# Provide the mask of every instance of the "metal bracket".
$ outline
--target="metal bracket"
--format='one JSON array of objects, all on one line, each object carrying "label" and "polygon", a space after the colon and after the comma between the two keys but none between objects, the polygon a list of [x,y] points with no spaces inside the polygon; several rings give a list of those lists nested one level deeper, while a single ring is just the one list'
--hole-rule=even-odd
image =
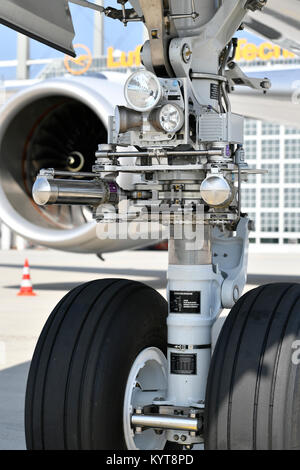
[{"label": "metal bracket", "polygon": [[238,224],[235,237],[226,237],[218,228],[214,228],[212,244],[213,250],[213,264],[218,265],[218,267],[225,279],[222,285],[221,292],[222,308],[232,308],[241,295],[245,285],[247,275],[248,253],[250,219],[246,217],[243,217]]},{"label": "metal bracket", "polygon": [[229,89],[232,89],[235,85],[246,86],[258,90],[262,90],[265,92],[271,88],[271,83],[269,79],[263,78],[265,79],[248,77],[235,62],[231,61],[228,65],[229,70],[225,70],[225,75],[228,81],[229,85]]},{"label": "metal bracket", "polygon": [[103,13],[105,12],[105,8],[102,6],[98,5],[86,0],[68,0],[70,4],[71,3],[76,4],[81,6],[84,7],[98,11],[101,13]]},{"label": "metal bracket", "polygon": [[261,10],[266,6],[267,2],[267,0],[248,0],[245,6],[245,8],[250,10],[252,11]]},{"label": "metal bracket", "polygon": [[[152,67],[158,77],[170,77],[175,76],[169,61],[169,53],[168,48],[171,37],[170,31],[167,30],[164,2],[160,0],[138,0],[144,16],[145,22],[149,35],[149,42],[151,51]],[[143,48],[147,47],[147,41]]]},{"label": "metal bracket", "polygon": [[125,6],[127,0],[118,1],[119,4],[121,4],[122,9],[120,10],[109,6],[106,8],[86,0],[69,0],[69,2],[91,9],[98,11],[106,16],[110,18],[120,20],[126,27],[128,22],[143,21],[143,17],[138,17],[138,16],[134,9],[126,9]]}]

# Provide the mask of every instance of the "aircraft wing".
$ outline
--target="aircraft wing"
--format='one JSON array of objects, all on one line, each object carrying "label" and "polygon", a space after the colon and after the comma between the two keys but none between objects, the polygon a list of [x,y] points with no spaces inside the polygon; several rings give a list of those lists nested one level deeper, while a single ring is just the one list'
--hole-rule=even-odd
[{"label": "aircraft wing", "polygon": [[75,57],[75,53],[73,47],[72,42],[75,35],[71,16],[67,0],[0,0],[0,23],[1,23],[13,29],[69,55]]},{"label": "aircraft wing", "polygon": [[[272,87],[265,95],[261,92],[244,87],[236,87],[235,92],[230,95],[233,111],[251,118],[260,119],[285,125],[300,128],[300,68],[293,69],[289,67],[282,70],[264,70],[263,72],[247,73],[247,75],[261,78],[268,77],[272,83]],[[246,28],[250,31],[263,37],[271,42],[276,43],[282,47],[300,56],[300,0],[268,0],[266,8],[261,12],[249,13],[244,21]]]},{"label": "aircraft wing", "polygon": [[288,126],[300,128],[300,68],[284,70],[264,70],[263,72],[247,73],[248,76],[259,77],[263,78],[267,77],[272,81],[272,86],[265,96],[262,92],[241,86],[236,87],[234,93],[230,94],[230,99],[233,111],[246,117],[274,122]]},{"label": "aircraft wing", "polygon": [[262,12],[258,11],[254,13],[250,12],[245,19],[244,24],[248,30],[273,42],[288,50],[300,55],[300,0],[268,0],[267,5]]}]

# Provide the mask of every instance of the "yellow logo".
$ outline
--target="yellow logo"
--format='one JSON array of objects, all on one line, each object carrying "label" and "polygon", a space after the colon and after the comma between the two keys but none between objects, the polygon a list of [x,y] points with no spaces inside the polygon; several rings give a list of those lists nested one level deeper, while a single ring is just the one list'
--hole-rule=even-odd
[{"label": "yellow logo", "polygon": [[65,56],[64,61],[65,68],[73,75],[82,75],[88,71],[92,64],[93,57],[91,52],[89,48],[82,44],[75,44],[73,49],[77,50],[78,49],[81,54],[78,54],[76,58],[73,58],[67,55]]},{"label": "yellow logo", "polygon": [[279,59],[280,57],[287,58],[294,58],[295,54],[292,53],[287,50],[283,49],[279,46],[273,44],[269,42],[264,42],[259,45],[256,45],[252,43],[248,43],[247,39],[240,39],[238,42],[237,52],[235,58],[238,61],[244,60],[250,62],[259,59],[266,61],[274,59]]},{"label": "yellow logo", "polygon": [[127,55],[125,52],[121,52],[121,54],[119,58],[114,57],[114,49],[113,47],[109,47],[107,51],[107,67],[110,68],[127,68],[136,66],[137,67],[141,65],[141,51],[142,45],[138,45],[134,51],[130,51]]},{"label": "yellow logo", "polygon": [[[286,59],[296,57],[293,53],[269,42],[264,42],[258,45],[252,43],[248,43],[247,39],[239,39],[235,59],[236,61],[246,61],[251,62],[259,59],[263,61],[268,61],[274,59],[284,58]],[[138,46],[134,51],[130,51],[127,55],[125,52],[121,52],[121,54],[117,59],[114,55],[114,47],[109,47],[107,51],[107,67],[111,69],[114,68],[128,68],[136,66],[137,67],[141,65],[141,56],[140,54],[142,46]]]}]

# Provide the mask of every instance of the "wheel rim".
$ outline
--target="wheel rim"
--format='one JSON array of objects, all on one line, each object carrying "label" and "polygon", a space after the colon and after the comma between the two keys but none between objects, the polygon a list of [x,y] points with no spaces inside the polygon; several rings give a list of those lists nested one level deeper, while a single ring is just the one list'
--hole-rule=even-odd
[{"label": "wheel rim", "polygon": [[149,404],[157,397],[165,397],[167,389],[167,361],[164,355],[158,348],[150,347],[139,353],[131,368],[128,379],[125,393],[123,419],[124,427],[124,436],[128,450],[162,450],[166,443],[166,433],[158,434],[152,429],[145,430],[139,434],[135,434],[131,425],[131,415],[138,406],[143,406]]}]

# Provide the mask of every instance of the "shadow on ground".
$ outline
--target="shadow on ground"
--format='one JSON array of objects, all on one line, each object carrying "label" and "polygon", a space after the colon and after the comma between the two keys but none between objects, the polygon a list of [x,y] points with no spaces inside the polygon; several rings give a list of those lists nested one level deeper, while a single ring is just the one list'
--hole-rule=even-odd
[{"label": "shadow on ground", "polygon": [[[156,289],[160,289],[165,288],[167,280],[165,270],[130,269],[106,268],[84,268],[80,267],[76,268],[72,267],[53,267],[32,265],[32,269],[41,269],[53,271],[66,271],[82,273],[95,273],[95,279],[99,278],[99,276],[109,278],[118,276],[122,278],[137,278],[138,281],[140,277],[145,277],[150,279],[143,280],[144,283]],[[58,282],[38,283],[34,283],[34,289],[37,290],[69,291],[81,284],[82,284],[82,280],[77,282]],[[8,265],[0,264],[0,268],[11,268],[11,267],[20,269],[20,265]],[[20,285],[7,285],[3,288],[18,289]]]},{"label": "shadow on ground", "polygon": [[[118,276],[122,278],[136,278],[138,281],[140,277],[150,278],[143,281],[146,284],[156,289],[162,289],[166,287],[167,278],[165,270],[128,269],[109,268],[99,268],[77,267],[76,272],[81,273],[94,273],[96,280],[101,274],[101,277],[114,277]],[[300,283],[300,276],[294,275],[288,275],[256,274],[249,274],[247,280],[247,284],[254,286],[280,282],[295,283]],[[71,290],[85,281],[79,281],[77,282],[59,282],[37,283],[34,284],[34,288],[38,290],[67,291]],[[40,269],[54,271],[60,271],[74,272],[76,268],[72,267],[64,267],[32,266],[35,269]],[[0,268],[5,267],[9,268],[14,267],[19,269],[21,265],[6,265],[0,264]],[[20,285],[10,285],[2,287],[12,289],[18,289]]]},{"label": "shadow on ground", "polygon": [[24,401],[27,379],[30,363],[31,362],[26,362],[0,371],[0,450],[18,450],[25,449],[24,416]]},{"label": "shadow on ground", "polygon": [[[97,268],[93,267],[67,266],[55,266],[39,265],[31,264],[30,266],[32,270],[38,269],[39,270],[49,271],[64,272],[73,272],[92,274],[107,274],[125,276],[142,276],[157,277],[161,277],[162,275],[166,277],[165,270],[157,270],[137,269],[133,268],[127,269],[117,268],[101,267]],[[10,268],[23,269],[23,265],[19,264],[0,264],[0,268]]]},{"label": "shadow on ground", "polygon": [[[128,269],[116,268],[112,268],[99,266],[99,268],[91,267],[57,266],[50,266],[31,264],[31,269],[37,270],[50,271],[95,274],[95,279],[99,278],[99,275],[107,277],[113,276],[114,277],[119,276],[122,278],[132,277],[131,278],[148,277],[151,279],[143,281],[148,285],[156,289],[160,289],[166,286],[166,270],[156,270],[138,269],[132,268]],[[38,290],[62,290],[60,291],[71,290],[83,282],[79,281],[77,282],[55,282],[34,284],[34,288]],[[0,264],[0,268],[15,268],[20,270],[24,267],[20,264]],[[18,289],[20,285],[11,285],[9,286],[2,286],[6,288]]]}]

